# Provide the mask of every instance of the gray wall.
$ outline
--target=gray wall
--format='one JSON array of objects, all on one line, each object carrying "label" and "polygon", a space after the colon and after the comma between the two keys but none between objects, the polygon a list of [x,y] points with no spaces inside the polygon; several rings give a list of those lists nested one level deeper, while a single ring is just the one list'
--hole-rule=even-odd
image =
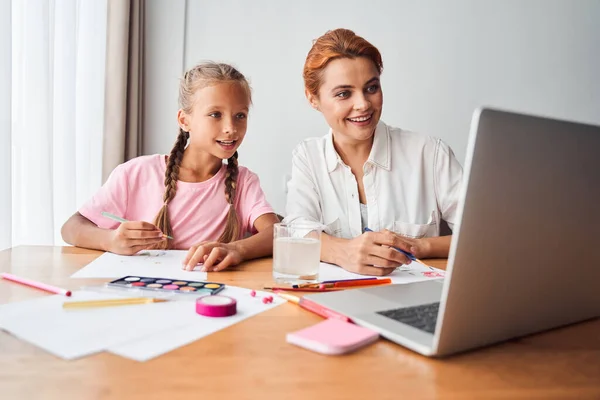
[{"label": "gray wall", "polygon": [[455,0],[450,2],[442,0],[419,1],[403,0],[341,1],[305,0],[296,2],[227,0],[213,1],[187,0],[152,0],[148,2],[145,122],[145,153],[168,152],[176,137],[177,85],[180,73],[200,60],[209,59],[233,63],[250,78],[254,91],[254,106],[251,111],[248,133],[240,151],[240,162],[258,173],[267,196],[278,212],[283,212],[285,203],[285,177],[290,171],[290,157],[293,147],[305,137],[325,135],[327,127],[322,117],[308,105],[304,97],[301,73],[304,60],[313,40],[329,29],[345,27],[368,39],[382,51],[384,63],[382,82],[385,100],[383,120],[392,125],[440,137],[451,145],[462,163],[464,159],[471,114],[477,106],[487,105],[600,124],[600,0],[511,0],[499,1]]}]

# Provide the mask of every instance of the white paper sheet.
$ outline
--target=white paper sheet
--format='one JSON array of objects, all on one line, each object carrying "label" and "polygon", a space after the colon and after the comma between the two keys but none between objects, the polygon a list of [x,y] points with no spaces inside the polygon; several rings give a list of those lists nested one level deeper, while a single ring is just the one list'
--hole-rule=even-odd
[{"label": "white paper sheet", "polygon": [[105,253],[72,275],[71,278],[118,278],[130,275],[135,276],[156,277],[173,279],[202,281],[207,279],[207,273],[199,271],[200,267],[196,267],[195,271],[186,271],[182,270],[182,263],[188,251],[180,250],[146,250],[132,256],[123,256],[110,253]]},{"label": "white paper sheet", "polygon": [[175,301],[162,303],[83,309],[62,309],[63,302],[70,301],[89,300],[113,298],[123,298],[119,296],[83,291],[75,291],[72,297],[54,295],[0,306],[0,327],[17,337],[64,359],[74,359],[104,350],[111,346],[149,335],[187,325],[195,321],[194,303]]},{"label": "white paper sheet", "polygon": [[[379,278],[391,278],[393,284],[410,283],[434,279],[444,279],[445,271],[434,268],[433,270],[416,262],[413,262],[407,266],[398,268],[389,275],[381,277]],[[321,263],[319,273],[319,281],[335,280],[342,279],[354,279],[363,278],[368,276],[351,273],[338,266],[326,263]]]},{"label": "white paper sheet", "polygon": [[[193,342],[199,339],[281,304],[286,301],[271,293],[257,291],[256,297],[250,296],[250,289],[228,286],[220,294],[234,298],[237,302],[237,314],[229,317],[217,318],[205,317],[197,314],[194,322],[184,327],[175,327],[167,331],[163,331],[141,339],[139,339],[108,348],[110,352],[137,361],[146,361]],[[266,304],[262,303],[262,298],[269,295],[273,296],[273,302]]]}]

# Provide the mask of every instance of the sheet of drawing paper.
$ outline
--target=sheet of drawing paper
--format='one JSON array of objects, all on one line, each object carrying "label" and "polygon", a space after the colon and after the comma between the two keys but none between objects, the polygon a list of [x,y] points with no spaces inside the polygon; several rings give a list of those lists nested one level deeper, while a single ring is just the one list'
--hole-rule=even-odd
[{"label": "sheet of drawing paper", "polygon": [[79,301],[118,298],[124,297],[84,291],[74,291],[72,297],[53,295],[0,306],[0,329],[3,329],[17,337],[64,359],[74,359],[104,350],[111,346],[152,335],[159,332],[189,325],[196,320],[193,301],[173,301],[161,303],[77,309],[63,309],[63,303],[69,301]]},{"label": "sheet of drawing paper", "polygon": [[186,271],[182,270],[182,263],[188,251],[180,250],[144,250],[132,256],[123,256],[106,252],[71,276],[71,278],[119,278],[128,275],[150,277],[157,277],[182,280],[191,280],[202,281],[207,279],[207,273],[200,271],[201,266],[197,266],[194,271]]},{"label": "sheet of drawing paper", "polygon": [[[239,322],[286,302],[285,300],[271,293],[257,291],[255,297],[250,296],[250,289],[228,286],[219,294],[237,299],[237,312],[234,316],[214,318],[195,314],[194,322],[183,327],[174,327],[167,331],[162,331],[146,337],[111,347],[109,352],[137,361],[146,361],[186,345]],[[265,304],[261,300],[267,296],[273,296],[273,302]]]},{"label": "sheet of drawing paper", "polygon": [[[434,279],[442,279],[445,275],[445,271],[435,268],[432,270],[416,262],[412,262],[410,265],[398,268],[390,274],[379,278],[391,278],[394,284],[410,283]],[[357,279],[363,277],[367,277],[369,276],[356,274],[345,270],[338,266],[326,263],[321,263],[319,271],[319,281],[353,279]]]}]

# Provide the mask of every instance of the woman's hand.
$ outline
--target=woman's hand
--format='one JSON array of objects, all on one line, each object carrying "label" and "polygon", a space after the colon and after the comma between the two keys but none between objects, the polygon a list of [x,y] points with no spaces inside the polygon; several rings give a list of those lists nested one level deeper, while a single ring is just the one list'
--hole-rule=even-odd
[{"label": "woman's hand", "polygon": [[394,248],[395,247],[407,251],[412,245],[406,239],[389,231],[384,231],[380,232],[367,232],[345,243],[345,256],[341,266],[348,271],[360,274],[381,276],[390,274],[396,268],[404,264],[408,264],[411,262],[409,258]]},{"label": "woman's hand", "polygon": [[129,221],[123,223],[115,230],[111,232],[108,244],[108,251],[116,254],[125,255],[133,255],[140,251],[151,247],[165,240],[161,231],[154,225],[147,222],[139,221]]},{"label": "woman's hand", "polygon": [[206,242],[202,242],[191,247],[183,263],[183,270],[192,271],[199,263],[203,263],[202,272],[216,272],[221,271],[231,266],[241,263],[244,259],[234,243]]},{"label": "woman's hand", "polygon": [[402,242],[402,246],[396,246],[399,248],[412,254],[417,258],[426,258],[430,257],[431,253],[431,243],[427,238],[418,239],[410,238],[402,236],[386,230],[383,232],[388,232],[397,236],[400,242]]}]

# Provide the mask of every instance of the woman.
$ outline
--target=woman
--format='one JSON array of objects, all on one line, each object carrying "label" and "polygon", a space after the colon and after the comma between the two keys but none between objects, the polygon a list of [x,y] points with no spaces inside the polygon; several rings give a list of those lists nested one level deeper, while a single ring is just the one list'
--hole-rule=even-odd
[{"label": "woman", "polygon": [[[307,56],[303,72],[306,96],[311,106],[322,113],[331,129],[325,137],[307,139],[298,145],[293,152],[292,176],[288,189],[286,222],[311,222],[320,224],[323,228],[321,258],[325,262],[336,264],[352,272],[371,275],[386,275],[402,264],[409,264],[410,260],[392,246],[410,252],[419,258],[447,257],[452,236],[440,236],[440,222],[444,219],[452,230],[456,217],[457,201],[462,175],[462,168],[449,147],[439,139],[391,127],[380,121],[383,99],[380,77],[383,67],[380,52],[367,41],[350,30],[339,29],[328,32],[315,41]],[[373,232],[363,232],[369,227]]]}]

